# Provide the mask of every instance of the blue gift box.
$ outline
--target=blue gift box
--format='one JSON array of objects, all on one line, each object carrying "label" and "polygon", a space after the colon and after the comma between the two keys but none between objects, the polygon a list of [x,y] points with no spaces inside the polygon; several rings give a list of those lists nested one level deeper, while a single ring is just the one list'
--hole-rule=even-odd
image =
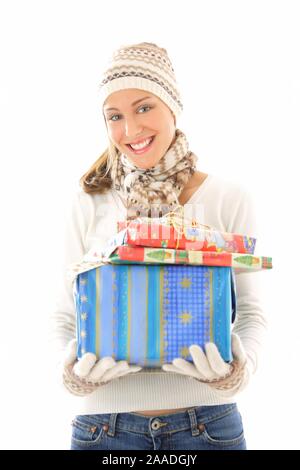
[{"label": "blue gift box", "polygon": [[136,364],[145,367],[159,367],[164,363],[171,363],[174,358],[181,357],[191,362],[193,361],[188,349],[190,345],[197,344],[203,347],[206,342],[215,342],[223,359],[228,362],[232,361],[231,344],[231,324],[235,316],[235,283],[232,267],[219,267],[180,265],[119,265],[105,264],[79,274],[74,283],[74,295],[77,317],[78,359],[86,352],[94,352],[98,358],[111,355],[115,360],[126,360],[131,364]]}]

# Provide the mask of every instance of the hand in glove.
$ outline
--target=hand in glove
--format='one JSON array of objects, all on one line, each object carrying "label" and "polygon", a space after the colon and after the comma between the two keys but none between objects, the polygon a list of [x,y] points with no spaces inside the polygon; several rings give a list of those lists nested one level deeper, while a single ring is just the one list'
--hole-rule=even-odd
[{"label": "hand in glove", "polygon": [[68,390],[73,394],[79,396],[84,396],[91,393],[96,390],[99,386],[103,385],[112,380],[130,373],[139,372],[143,367],[135,366],[129,366],[126,360],[116,362],[111,356],[104,357],[97,361],[96,355],[90,352],[86,353],[77,361],[77,342],[75,338],[68,343],[63,363],[63,383]]},{"label": "hand in glove", "polygon": [[205,347],[206,355],[199,345],[191,345],[189,348],[194,364],[181,358],[177,358],[173,360],[172,364],[162,364],[162,370],[187,375],[207,384],[224,397],[230,397],[243,390],[249,382],[250,374],[250,370],[247,361],[247,356],[240,339],[236,334],[232,333],[231,337],[233,360],[231,363],[226,363],[222,358],[215,343],[206,343]]}]

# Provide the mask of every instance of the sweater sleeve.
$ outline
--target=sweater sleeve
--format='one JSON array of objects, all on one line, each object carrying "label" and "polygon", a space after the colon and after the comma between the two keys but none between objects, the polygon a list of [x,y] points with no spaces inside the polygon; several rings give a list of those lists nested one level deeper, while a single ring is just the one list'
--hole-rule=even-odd
[{"label": "sweater sleeve", "polygon": [[92,208],[90,198],[91,196],[79,190],[74,196],[71,204],[71,208],[66,220],[64,231],[63,248],[63,253],[64,257],[62,265],[61,279],[58,284],[57,294],[54,308],[50,315],[50,319],[49,336],[51,353],[54,363],[54,367],[59,365],[63,354],[69,341],[76,336],[76,316],[75,305],[73,295],[72,282],[67,278],[66,273],[68,266],[72,263],[80,261],[85,252],[85,239],[87,232],[89,223],[91,220],[91,213]]},{"label": "sweater sleeve", "polygon": [[[236,333],[240,338],[245,349],[253,374],[257,370],[258,362],[264,343],[267,327],[267,321],[265,309],[263,305],[263,286],[264,276],[269,274],[264,271],[236,273],[237,312],[236,319],[233,325],[232,332]],[[247,190],[242,190],[238,199],[238,203],[235,209],[231,214],[229,222],[228,231],[234,233],[243,234],[255,237],[258,241],[260,236],[259,232],[257,211],[255,207],[254,199]],[[256,254],[262,255],[260,252]]]}]

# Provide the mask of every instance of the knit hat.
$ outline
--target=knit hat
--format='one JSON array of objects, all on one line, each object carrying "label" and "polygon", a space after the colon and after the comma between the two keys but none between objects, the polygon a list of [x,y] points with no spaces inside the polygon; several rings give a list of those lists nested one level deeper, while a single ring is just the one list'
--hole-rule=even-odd
[{"label": "knit hat", "polygon": [[171,110],[177,119],[180,115],[183,109],[179,92],[176,81],[173,67],[167,53],[166,49],[158,47],[156,44],[145,42],[128,46],[122,46],[114,52],[106,70],[104,71],[100,85],[100,92],[101,108],[108,96],[113,92],[124,89],[133,88],[149,91],[160,98]]}]

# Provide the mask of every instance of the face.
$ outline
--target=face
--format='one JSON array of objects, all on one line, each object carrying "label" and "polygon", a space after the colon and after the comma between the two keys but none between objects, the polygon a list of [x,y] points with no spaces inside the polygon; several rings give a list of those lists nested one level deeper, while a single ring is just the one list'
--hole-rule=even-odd
[{"label": "face", "polygon": [[[103,110],[105,122],[110,140],[120,152],[125,154],[136,166],[143,169],[147,169],[155,166],[168,150],[175,138],[175,133],[176,129],[175,118],[170,109],[166,104],[155,95],[147,91],[136,89],[120,90],[109,95],[104,103]],[[129,144],[138,145],[138,148],[132,148]],[[150,138],[155,138],[148,143]],[[144,148],[143,144],[148,144]]]}]

